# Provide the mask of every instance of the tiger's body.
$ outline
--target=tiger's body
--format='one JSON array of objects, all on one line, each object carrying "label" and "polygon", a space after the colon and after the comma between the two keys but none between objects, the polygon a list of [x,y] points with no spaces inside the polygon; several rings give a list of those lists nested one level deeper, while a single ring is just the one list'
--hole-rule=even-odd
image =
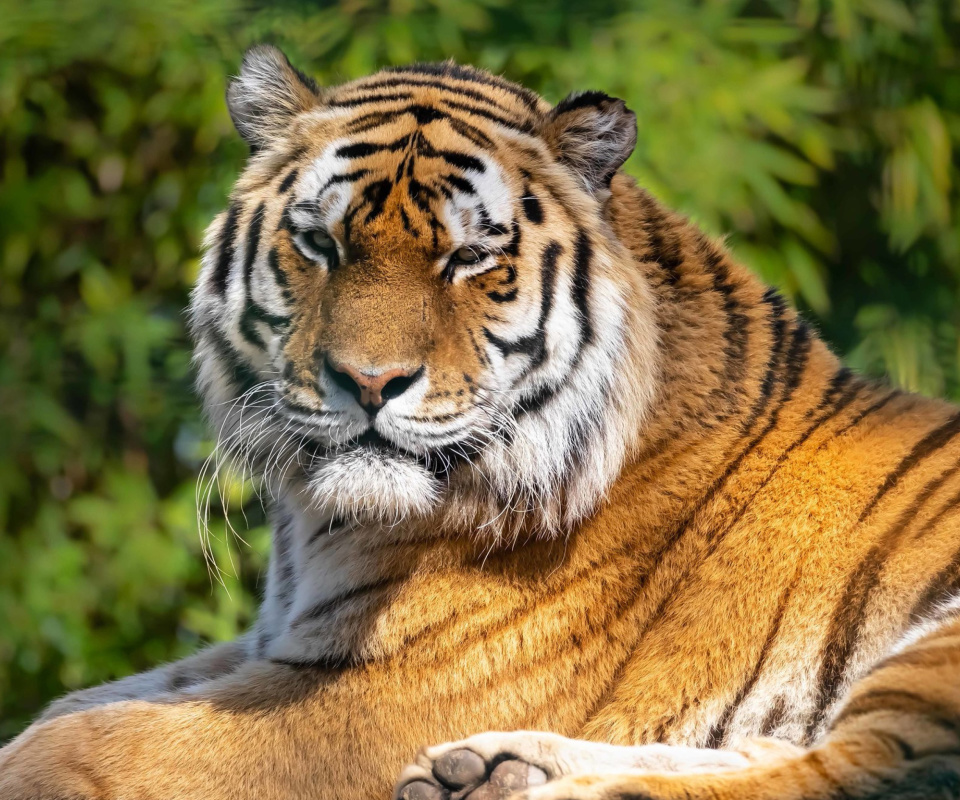
[{"label": "tiger's body", "polygon": [[261,473],[275,491],[273,560],[259,622],[247,637],[159,670],[69,696],[0,753],[1,798],[384,798],[422,745],[504,729],[551,733],[489,734],[422,752],[396,787],[401,798],[587,798],[885,798],[960,797],[960,410],[864,380],[845,369],[803,320],[711,240],[617,172],[634,145],[634,121],[620,103],[597,93],[574,96],[552,109],[534,95],[488,74],[448,65],[389,71],[334,89],[319,90],[269,48],[251,52],[229,96],[235,123],[255,151],[226,212],[214,224],[193,310],[201,388],[225,446]]}]

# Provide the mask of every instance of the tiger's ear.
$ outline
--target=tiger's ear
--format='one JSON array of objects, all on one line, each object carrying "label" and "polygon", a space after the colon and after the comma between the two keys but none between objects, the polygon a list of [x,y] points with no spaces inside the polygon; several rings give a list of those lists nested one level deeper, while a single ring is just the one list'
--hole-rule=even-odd
[{"label": "tiger's ear", "polygon": [[607,191],[614,175],[632,153],[637,141],[636,115],[627,108],[623,101],[596,91],[572,93],[550,111],[543,136],[562,162],[578,174],[593,193]]},{"label": "tiger's ear", "polygon": [[292,66],[284,54],[278,49],[269,45],[259,45],[246,50],[239,75],[230,82],[227,91],[227,103],[230,115],[238,132],[255,152],[282,130],[296,115],[318,105],[320,89],[314,81]]}]

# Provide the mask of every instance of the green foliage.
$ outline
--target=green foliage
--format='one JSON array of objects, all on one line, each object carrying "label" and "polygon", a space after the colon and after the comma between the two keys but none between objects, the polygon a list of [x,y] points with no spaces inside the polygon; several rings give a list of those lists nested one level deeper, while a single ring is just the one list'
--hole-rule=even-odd
[{"label": "green foliage", "polygon": [[202,641],[231,638],[251,620],[268,541],[258,504],[240,484],[226,487],[247,516],[232,520],[250,544],[237,547],[220,512],[211,532],[224,584],[208,577],[196,521],[197,474],[211,446],[193,398],[183,316],[205,226],[220,208],[245,156],[223,106],[224,81],[249,43],[272,40],[323,81],[340,81],[388,64],[451,57],[502,72],[558,101],[570,89],[597,88],[622,97],[639,114],[640,144],[628,167],[646,186],[717,234],[727,234],[736,254],[797,301],[853,364],[916,390],[960,398],[960,163],[960,10],[952,0],[703,0],[581,0],[511,3],[501,0],[353,0],[252,5],[226,0],[0,1],[0,473],[0,741],[17,732],[42,704],[63,691],[121,676],[185,654]]}]

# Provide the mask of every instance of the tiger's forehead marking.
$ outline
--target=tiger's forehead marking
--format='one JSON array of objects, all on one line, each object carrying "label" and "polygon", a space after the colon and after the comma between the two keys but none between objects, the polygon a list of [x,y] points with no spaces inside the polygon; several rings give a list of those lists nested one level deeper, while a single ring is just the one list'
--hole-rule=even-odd
[{"label": "tiger's forehead marking", "polygon": [[361,243],[370,227],[387,216],[413,238],[422,239],[434,251],[466,244],[484,244],[511,231],[515,196],[522,186],[513,186],[494,154],[478,149],[472,139],[445,124],[443,117],[421,121],[415,115],[402,113],[378,128],[358,135],[341,136],[326,145],[300,180],[290,215],[292,222],[306,228],[312,214],[314,222],[341,236],[344,246]]},{"label": "tiger's forehead marking", "polygon": [[[534,92],[490,74],[449,63],[442,64],[419,64],[404,68],[389,69],[341,86],[326,98],[330,106],[343,108],[360,107],[372,104],[389,104],[419,117],[418,122],[444,117],[462,122],[464,114],[528,133],[534,132],[537,122],[549,108],[548,104]],[[353,124],[366,125],[379,111],[371,110],[355,120]]]}]

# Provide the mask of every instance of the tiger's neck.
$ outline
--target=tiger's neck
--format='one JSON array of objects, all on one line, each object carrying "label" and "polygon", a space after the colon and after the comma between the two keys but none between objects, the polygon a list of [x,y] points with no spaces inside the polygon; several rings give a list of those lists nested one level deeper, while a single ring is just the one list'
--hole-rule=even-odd
[{"label": "tiger's neck", "polygon": [[[651,293],[659,337],[657,393],[643,413],[632,416],[629,405],[612,409],[605,424],[619,435],[624,451],[609,492],[596,498],[597,508],[553,541],[542,541],[542,531],[517,525],[510,539],[464,535],[456,524],[447,525],[443,517],[386,527],[341,527],[300,507],[292,495],[282,498],[275,509],[274,554],[256,638],[259,655],[294,663],[343,662],[385,657],[407,647],[451,608],[442,604],[424,605],[418,597],[449,595],[455,609],[498,602],[505,608],[524,606],[569,574],[628,546],[636,558],[655,551],[700,506],[736,457],[743,439],[762,429],[776,409],[791,401],[802,369],[828,376],[836,372],[837,360],[783,301],[686,220],[664,209],[627,179],[618,175],[608,207],[611,226],[633,258],[618,266],[621,286]],[[626,385],[635,378],[631,366],[650,354],[628,336],[624,364],[617,379]],[[608,441],[599,435],[587,445],[603,449]],[[611,391],[629,397],[628,389],[613,384]]]},{"label": "tiger's neck", "polygon": [[686,452],[695,447],[697,461],[708,466],[711,473],[720,473],[730,459],[729,445],[760,423],[772,407],[793,399],[802,368],[811,367],[816,374],[834,375],[840,362],[777,293],[731,257],[727,251],[683,217],[665,208],[624,174],[615,177],[608,211],[614,232],[633,255],[643,279],[655,295],[662,364],[657,398],[646,418],[636,451],[628,458],[630,472],[662,471],[665,464],[675,463],[678,470]]}]

